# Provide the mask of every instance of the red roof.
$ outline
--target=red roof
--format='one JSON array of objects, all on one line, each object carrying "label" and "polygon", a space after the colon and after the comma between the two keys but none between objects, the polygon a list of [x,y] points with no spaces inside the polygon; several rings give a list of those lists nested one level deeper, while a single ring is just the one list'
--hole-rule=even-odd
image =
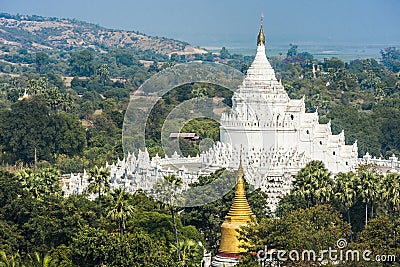
[{"label": "red roof", "polygon": [[237,259],[242,258],[242,255],[240,254],[236,254],[221,252],[220,251],[217,255],[220,257],[225,258],[233,258]]},{"label": "red roof", "polygon": [[198,136],[196,136],[196,133],[171,133],[169,137],[172,138],[198,138]]}]

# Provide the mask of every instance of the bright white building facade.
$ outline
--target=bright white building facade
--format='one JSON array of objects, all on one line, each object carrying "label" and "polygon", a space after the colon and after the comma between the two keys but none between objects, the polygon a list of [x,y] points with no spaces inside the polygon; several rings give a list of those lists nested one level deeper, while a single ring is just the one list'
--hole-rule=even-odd
[{"label": "bright white building facade", "polygon": [[[184,187],[197,180],[198,176],[208,174],[220,168],[236,169],[239,164],[239,158],[241,153],[246,180],[256,188],[260,188],[268,194],[270,208],[274,210],[280,198],[289,193],[295,174],[309,162],[313,160],[321,160],[332,174],[354,170],[361,163],[376,163],[380,165],[397,169],[400,167],[398,159],[392,157],[388,160],[374,159],[367,155],[359,160],[357,152],[357,143],[346,145],[344,131],[337,135],[332,135],[330,123],[320,124],[317,112],[311,113],[306,112],[304,99],[290,99],[281,82],[277,80],[274,70],[266,57],[265,48],[265,37],[261,26],[259,31],[256,55],[242,83],[234,94],[232,100],[233,105],[230,112],[222,115],[220,123],[220,140],[209,150],[197,157],[185,158],[175,154],[169,157],[162,158],[158,157],[150,158],[147,150],[139,152],[137,156],[130,154],[124,159],[106,167],[111,171],[111,188],[125,187],[128,192],[134,192],[140,189],[145,190],[150,190],[154,184],[168,174],[174,174],[184,179]],[[83,192],[88,185],[86,172],[66,178],[63,188],[66,195],[74,194]]]},{"label": "bright white building facade", "polygon": [[234,94],[232,100],[232,111],[228,114],[223,114],[220,123],[220,142],[204,155],[204,165],[231,167],[238,166],[239,154],[242,149],[243,163],[247,171],[246,180],[269,194],[271,207],[274,208],[281,196],[289,192],[295,174],[311,160],[319,160],[323,161],[328,170],[334,174],[340,172],[347,172],[355,169],[358,164],[358,152],[357,143],[346,145],[344,131],[337,135],[332,135],[330,123],[320,124],[317,112],[311,113],[306,112],[304,99],[290,99],[281,82],[277,80],[274,70],[266,57],[264,33],[261,26],[258,38],[257,53],[242,83]]}]

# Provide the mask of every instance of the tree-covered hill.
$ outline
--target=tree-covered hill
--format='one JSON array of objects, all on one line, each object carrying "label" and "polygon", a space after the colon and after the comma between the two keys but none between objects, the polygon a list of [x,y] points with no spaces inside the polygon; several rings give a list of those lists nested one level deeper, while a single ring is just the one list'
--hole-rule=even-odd
[{"label": "tree-covered hill", "polygon": [[168,55],[175,53],[190,54],[206,52],[203,50],[197,49],[184,42],[162,37],[154,37],[134,31],[113,30],[104,28],[97,25],[72,19],[51,18],[38,16],[12,15],[3,13],[0,16],[0,43],[4,44],[16,50],[23,48],[33,52],[45,50],[60,49],[85,48],[92,48],[96,50],[106,50],[110,48],[123,48],[127,50],[150,50],[157,53]]},{"label": "tree-covered hill", "polygon": [[[253,58],[229,53],[224,47],[219,54],[194,54],[188,57],[181,53],[187,44],[167,39],[151,37],[131,32],[109,31],[98,26],[66,19],[1,15],[0,20],[0,266],[43,266],[37,262],[47,262],[47,266],[199,266],[205,248],[215,254],[219,246],[220,228],[234,195],[233,189],[222,198],[205,206],[181,209],[150,199],[140,192],[129,194],[123,190],[108,191],[107,180],[109,173],[102,166],[124,156],[121,138],[124,119],[131,93],[150,77],[168,67],[191,60],[216,61],[229,65],[245,73]],[[400,212],[400,175],[395,173],[383,176],[367,165],[356,171],[331,177],[321,162],[311,162],[297,174],[292,192],[280,201],[276,217],[268,218],[266,211],[266,195],[258,190],[248,194],[248,200],[259,221],[240,234],[252,252],[267,248],[291,250],[296,249],[320,250],[333,246],[340,237],[349,240],[349,248],[368,249],[377,254],[393,254],[400,258]],[[367,151],[374,156],[400,156],[400,49],[388,48],[381,52],[382,60],[360,59],[346,63],[337,58],[318,60],[308,53],[298,53],[296,45],[291,45],[286,56],[268,58],[291,98],[305,97],[307,112],[319,112],[321,124],[331,121],[333,133],[345,130],[347,144],[358,140],[360,157]],[[146,144],[151,155],[162,154],[161,131],[166,117],[176,107],[185,101],[201,96],[224,99],[224,104],[231,105],[231,92],[213,84],[191,83],[174,88],[162,97],[153,108],[146,125]],[[88,169],[90,191],[63,198],[59,177],[63,174],[81,172]],[[219,140],[219,123],[206,119],[191,120],[187,118],[181,132],[196,132],[201,141]],[[187,155],[197,155],[202,148],[199,143],[180,140],[180,149]],[[395,263],[339,263],[335,266],[400,266]],[[201,177],[193,187],[209,184],[220,176],[220,170],[207,177]],[[242,266],[258,266],[254,255],[245,255]],[[316,266],[316,262],[288,262],[289,266]],[[187,115],[196,111],[188,105]],[[91,200],[86,197],[96,192],[96,198]],[[213,193],[204,189],[203,195],[207,196]],[[64,42],[56,39],[65,34]],[[133,41],[126,36],[140,38]]]}]

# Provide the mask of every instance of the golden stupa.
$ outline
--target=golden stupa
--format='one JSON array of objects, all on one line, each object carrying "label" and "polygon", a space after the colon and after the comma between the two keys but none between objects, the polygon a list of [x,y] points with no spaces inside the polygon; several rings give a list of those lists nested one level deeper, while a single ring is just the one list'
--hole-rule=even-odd
[{"label": "golden stupa", "polygon": [[246,198],[245,189],[245,184],[243,168],[241,158],[238,173],[235,196],[231,207],[222,225],[221,236],[221,240],[219,252],[221,253],[234,254],[239,254],[246,251],[242,248],[240,248],[241,243],[238,239],[238,235],[237,229],[242,226],[248,225],[255,216],[254,216]]}]

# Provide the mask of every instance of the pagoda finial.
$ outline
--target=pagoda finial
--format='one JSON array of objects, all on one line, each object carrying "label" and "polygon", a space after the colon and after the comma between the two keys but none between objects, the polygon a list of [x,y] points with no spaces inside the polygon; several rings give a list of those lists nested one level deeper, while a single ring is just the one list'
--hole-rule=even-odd
[{"label": "pagoda finial", "polygon": [[257,42],[257,46],[265,46],[265,36],[263,30],[263,26],[262,28],[264,16],[265,15],[261,14],[260,23],[260,29],[258,35]]},{"label": "pagoda finial", "polygon": [[240,147],[240,158],[239,162],[238,175],[238,180],[244,177],[244,173],[242,165],[242,144]]}]

